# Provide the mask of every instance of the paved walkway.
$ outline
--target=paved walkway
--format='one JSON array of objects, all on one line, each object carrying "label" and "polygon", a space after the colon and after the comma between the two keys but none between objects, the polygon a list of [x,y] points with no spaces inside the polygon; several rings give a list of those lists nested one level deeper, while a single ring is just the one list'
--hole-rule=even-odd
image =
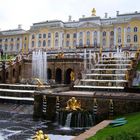
[{"label": "paved walkway", "polygon": [[107,126],[111,121],[112,120],[105,120],[95,126],[86,131],[78,136],[72,139],[73,140],[85,140],[90,137],[93,136],[100,130]]}]

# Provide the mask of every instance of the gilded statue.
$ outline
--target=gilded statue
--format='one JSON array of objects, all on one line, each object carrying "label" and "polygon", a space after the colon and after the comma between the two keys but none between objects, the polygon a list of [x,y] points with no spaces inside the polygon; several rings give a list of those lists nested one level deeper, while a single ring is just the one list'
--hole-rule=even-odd
[{"label": "gilded statue", "polygon": [[94,7],[92,10],[92,16],[96,16],[96,9]]},{"label": "gilded statue", "polygon": [[70,74],[71,81],[74,81],[75,79],[75,75],[73,71],[73,69]]},{"label": "gilded statue", "polygon": [[67,105],[66,110],[71,110],[69,111],[74,110],[74,111],[77,110],[82,110],[81,107],[81,102],[76,100],[76,99],[77,98],[73,97],[67,101]]},{"label": "gilded statue", "polygon": [[43,134],[43,132],[44,131],[40,130],[38,131],[37,131],[35,135],[32,139],[35,140],[50,140],[50,139],[47,134]]}]

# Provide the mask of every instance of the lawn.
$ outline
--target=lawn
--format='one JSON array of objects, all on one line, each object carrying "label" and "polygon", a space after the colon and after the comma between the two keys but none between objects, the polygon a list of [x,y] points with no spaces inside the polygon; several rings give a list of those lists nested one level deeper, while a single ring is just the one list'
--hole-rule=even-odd
[{"label": "lawn", "polygon": [[94,137],[89,138],[86,140],[140,140],[140,111],[139,113],[135,113],[124,116],[127,120],[128,121],[127,124],[123,125],[124,126],[115,127],[111,127],[110,125],[103,129],[98,132],[97,133]]}]

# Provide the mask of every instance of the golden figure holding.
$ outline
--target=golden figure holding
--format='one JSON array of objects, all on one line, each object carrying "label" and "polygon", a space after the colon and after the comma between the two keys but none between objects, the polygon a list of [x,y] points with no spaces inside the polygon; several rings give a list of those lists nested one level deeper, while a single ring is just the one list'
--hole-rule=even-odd
[{"label": "golden figure holding", "polygon": [[50,139],[47,134],[43,134],[43,132],[44,131],[40,130],[38,131],[37,131],[35,135],[32,139],[35,140],[50,140]]},{"label": "golden figure holding", "polygon": [[73,97],[67,101],[67,105],[66,110],[82,110],[81,107],[81,102],[80,101],[78,102],[75,97]]},{"label": "golden figure holding", "polygon": [[92,10],[92,16],[96,16],[96,9],[94,7]]}]

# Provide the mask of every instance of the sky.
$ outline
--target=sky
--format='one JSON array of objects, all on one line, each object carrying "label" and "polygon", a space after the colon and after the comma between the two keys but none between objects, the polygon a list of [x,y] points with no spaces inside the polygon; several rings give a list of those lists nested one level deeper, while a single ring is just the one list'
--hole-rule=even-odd
[{"label": "sky", "polygon": [[40,22],[48,20],[54,20],[56,19],[64,21],[68,21],[68,16],[70,15],[72,16],[72,20],[77,20],[84,15],[87,17],[91,16],[91,12],[94,7],[96,10],[96,15],[101,17],[102,18],[104,17],[104,13],[108,12],[108,17],[115,17],[116,15],[116,11],[120,11],[120,14],[127,13],[135,12],[136,11],[140,12],[140,1],[138,0],[0,0],[0,30],[4,30],[15,29],[18,27],[18,24],[21,24],[23,29],[28,30],[33,23]]}]

